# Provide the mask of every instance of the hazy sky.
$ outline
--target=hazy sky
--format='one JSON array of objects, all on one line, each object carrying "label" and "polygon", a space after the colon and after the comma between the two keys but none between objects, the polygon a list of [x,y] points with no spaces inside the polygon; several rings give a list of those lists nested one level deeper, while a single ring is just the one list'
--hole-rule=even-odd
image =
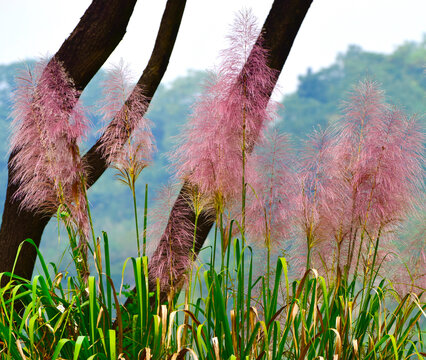
[{"label": "hazy sky", "polygon": [[[367,51],[390,52],[398,45],[407,40],[420,41],[426,30],[426,0],[314,0],[298,35],[280,80],[281,92],[287,92],[295,89],[298,75],[305,73],[308,66],[316,70],[332,63],[338,53],[346,50],[349,44],[357,44]],[[73,29],[91,1],[87,0],[0,0],[0,65],[27,58],[54,54]],[[224,39],[235,12],[245,7],[251,8],[262,25],[273,0],[188,0],[181,28],[165,79],[169,81],[180,75],[184,75],[188,69],[202,69],[211,68],[215,65],[218,52],[224,47]],[[150,55],[166,0],[140,0],[137,4],[123,40],[107,62],[117,63],[123,57],[137,77],[141,73]]]}]

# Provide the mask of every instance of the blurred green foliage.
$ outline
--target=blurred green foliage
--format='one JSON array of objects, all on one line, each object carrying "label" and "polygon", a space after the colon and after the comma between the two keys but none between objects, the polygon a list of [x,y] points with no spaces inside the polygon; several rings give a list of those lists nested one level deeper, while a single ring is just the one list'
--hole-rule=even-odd
[{"label": "blurred green foliage", "polygon": [[391,54],[387,55],[363,51],[359,46],[350,46],[346,52],[338,56],[334,64],[317,72],[313,72],[309,68],[306,74],[299,77],[299,85],[296,92],[284,97],[280,115],[282,119],[279,125],[280,130],[293,134],[298,139],[302,139],[316,126],[325,127],[339,117],[339,111],[342,101],[359,81],[367,77],[380,83],[380,87],[384,90],[389,102],[405,109],[408,114],[424,115],[426,111],[426,76],[425,72],[426,60],[426,35],[421,43],[408,42],[400,46]]}]

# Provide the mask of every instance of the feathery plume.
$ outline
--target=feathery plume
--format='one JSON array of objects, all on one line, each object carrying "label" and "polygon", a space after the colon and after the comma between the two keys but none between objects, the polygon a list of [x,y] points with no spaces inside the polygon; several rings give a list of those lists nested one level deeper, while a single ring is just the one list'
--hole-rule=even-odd
[{"label": "feathery plume", "polygon": [[370,264],[375,242],[380,240],[379,261],[386,254],[385,250],[391,240],[394,227],[412,211],[418,203],[423,185],[422,167],[423,135],[414,117],[410,119],[400,110],[391,107],[384,102],[383,94],[374,82],[364,81],[357,86],[350,100],[345,107],[343,117],[330,132],[331,143],[324,147],[325,137],[321,136],[311,143],[302,167],[302,177],[304,200],[304,228],[309,242],[314,246],[313,257],[319,256],[321,263],[339,267],[344,264],[349,269],[362,258],[365,266]]},{"label": "feathery plume", "polygon": [[[328,239],[324,234],[323,219],[322,212],[324,208],[324,199],[327,194],[330,198],[336,191],[335,175],[337,171],[334,159],[335,140],[333,132],[329,129],[323,130],[320,129],[313,132],[306,141],[301,156],[299,177],[301,193],[300,222],[301,235],[306,241],[300,243],[294,250],[295,262],[298,263],[301,271],[306,270],[306,266],[313,266],[317,268],[322,266],[321,256],[315,256],[323,253],[332,254],[334,245]],[[302,264],[304,258],[307,263]]]},{"label": "feathery plume", "polygon": [[371,252],[362,248],[363,238],[367,236],[370,244],[364,244],[371,248],[371,242],[380,237],[381,245],[386,247],[386,242],[390,241],[390,228],[401,221],[416,206],[422,186],[422,165],[423,135],[414,117],[410,119],[400,110],[385,103],[383,94],[376,83],[367,80],[359,84],[355,89],[350,102],[346,104],[343,118],[336,126],[339,149],[336,156],[349,197],[352,210],[347,215],[345,222],[351,224],[348,239],[348,261],[347,266],[351,266],[352,259],[358,259],[353,257],[353,253]]},{"label": "feathery plume", "polygon": [[422,185],[422,166],[423,136],[415,118],[410,119],[400,110],[396,108],[391,108],[383,111],[377,123],[373,124],[366,135],[365,143],[360,155],[360,159],[357,165],[353,180],[357,190],[356,205],[357,216],[364,221],[366,229],[370,230],[399,220],[416,207]]},{"label": "feathery plume", "polygon": [[88,233],[88,222],[86,208],[86,203],[83,186],[84,165],[79,153],[78,143],[85,135],[88,123],[81,105],[78,101],[79,93],[75,88],[73,83],[57,60],[52,59],[48,63],[41,62],[36,65],[34,71],[28,70],[20,74],[16,79],[17,86],[13,96],[12,126],[14,134],[11,141],[11,150],[15,155],[12,159],[11,164],[13,171],[13,182],[20,185],[14,196],[20,201],[20,206],[27,209],[54,213],[60,203],[70,212],[70,217],[84,234]]},{"label": "feathery plume", "polygon": [[294,218],[298,210],[300,198],[298,190],[294,158],[294,154],[290,147],[288,135],[278,133],[276,128],[268,132],[260,145],[255,148],[253,155],[249,159],[250,163],[248,177],[249,190],[248,194],[247,218],[251,220],[247,224],[247,231],[250,237],[264,243],[269,249],[272,243],[278,245],[289,237]]},{"label": "feathery plume", "polygon": [[194,185],[203,193],[213,198],[217,197],[229,202],[241,194],[241,179],[243,167],[242,149],[244,140],[247,153],[251,152],[264,126],[272,118],[271,109],[267,106],[274,84],[276,73],[267,66],[266,62],[267,52],[259,43],[255,43],[258,33],[255,20],[250,12],[246,11],[239,14],[233,25],[232,33],[229,37],[230,47],[221,53],[222,63],[217,73],[207,84],[202,95],[195,104],[193,112],[188,124],[181,135],[179,146],[171,157],[175,167],[177,176],[187,180]]},{"label": "feathery plume", "polygon": [[[392,283],[402,298],[406,293],[413,292],[417,294],[423,293],[421,300],[426,298],[424,291],[426,288],[426,273],[424,269],[426,268],[426,218],[425,205],[424,201],[422,207],[417,210],[416,215],[411,218],[409,223],[410,227],[403,229],[399,228],[399,232],[409,236],[407,241],[403,243],[403,250],[399,252],[393,261],[386,264],[386,271],[391,275]],[[393,244],[395,249],[401,244]],[[401,238],[397,239],[401,243]],[[422,199],[425,200],[425,195]]]},{"label": "feathery plume", "polygon": [[144,94],[142,89],[139,85],[131,86],[131,79],[129,70],[121,61],[120,64],[111,68],[108,73],[107,78],[102,85],[103,89],[103,100],[100,109],[103,120],[106,125],[102,131],[103,133],[101,147],[104,156],[109,164],[112,164],[120,169],[123,169],[129,166],[134,166],[138,168],[147,166],[151,159],[152,153],[154,149],[154,143],[151,131],[151,123],[144,116],[148,106],[148,100]]}]

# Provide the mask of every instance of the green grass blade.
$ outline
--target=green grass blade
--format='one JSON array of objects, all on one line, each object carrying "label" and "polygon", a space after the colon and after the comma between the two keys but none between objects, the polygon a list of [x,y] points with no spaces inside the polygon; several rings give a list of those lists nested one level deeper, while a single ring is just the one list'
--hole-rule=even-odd
[{"label": "green grass blade", "polygon": [[107,233],[103,231],[102,234],[104,243],[105,263],[105,269],[107,278],[106,285],[106,290],[107,306],[109,318],[109,322],[112,323],[112,318],[111,320],[113,310],[112,305],[112,295],[111,290],[112,292],[110,281],[109,283],[108,279],[111,279],[111,268],[110,259],[109,242],[108,238]]},{"label": "green grass blade", "polygon": [[65,344],[66,344],[72,341],[69,339],[60,339],[58,343],[52,356],[52,360],[56,360],[60,354],[61,351]]},{"label": "green grass blade", "polygon": [[73,360],[78,360],[79,358],[80,353],[83,346],[83,344],[86,340],[87,343],[87,337],[85,336],[78,336],[78,337],[75,343],[74,351]]}]

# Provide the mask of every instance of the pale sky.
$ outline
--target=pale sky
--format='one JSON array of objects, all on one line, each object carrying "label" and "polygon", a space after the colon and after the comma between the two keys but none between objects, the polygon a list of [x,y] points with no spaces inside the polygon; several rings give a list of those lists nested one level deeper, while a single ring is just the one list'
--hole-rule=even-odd
[{"label": "pale sky", "polygon": [[[286,93],[296,88],[298,75],[305,73],[308,67],[317,70],[331,64],[338,53],[345,51],[350,44],[356,44],[366,50],[389,53],[406,40],[420,41],[426,31],[426,0],[314,0],[297,37],[280,79],[281,92]],[[73,29],[90,3],[90,0],[0,0],[0,65],[19,60],[54,54]],[[272,0],[188,0],[175,48],[164,81],[170,81],[178,76],[185,75],[188,69],[210,69],[217,63],[217,54],[225,46],[224,39],[235,12],[245,7],[251,8],[262,24],[272,4]],[[108,61],[116,64],[122,57],[137,77],[141,74],[150,55],[166,0],[140,0],[137,4],[127,29],[127,33]]]}]

